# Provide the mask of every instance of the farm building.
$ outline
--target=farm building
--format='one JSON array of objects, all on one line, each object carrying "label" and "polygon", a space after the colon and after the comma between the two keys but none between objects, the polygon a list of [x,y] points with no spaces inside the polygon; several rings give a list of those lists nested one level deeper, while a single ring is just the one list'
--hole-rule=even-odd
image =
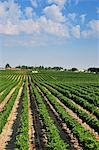
[{"label": "farm building", "polygon": [[38,73],[38,71],[32,71],[32,73]]}]

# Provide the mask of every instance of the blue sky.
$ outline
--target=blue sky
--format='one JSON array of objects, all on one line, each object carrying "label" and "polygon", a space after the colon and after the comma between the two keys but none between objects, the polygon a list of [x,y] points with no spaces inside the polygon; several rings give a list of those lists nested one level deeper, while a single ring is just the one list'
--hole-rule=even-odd
[{"label": "blue sky", "polygon": [[52,66],[61,66],[67,68],[76,67],[80,68],[97,67],[99,66],[99,45],[98,40],[99,42],[99,0],[0,0],[0,66],[4,66],[8,62],[11,66],[22,65],[22,64],[29,65],[34,65],[39,66],[37,65]]}]

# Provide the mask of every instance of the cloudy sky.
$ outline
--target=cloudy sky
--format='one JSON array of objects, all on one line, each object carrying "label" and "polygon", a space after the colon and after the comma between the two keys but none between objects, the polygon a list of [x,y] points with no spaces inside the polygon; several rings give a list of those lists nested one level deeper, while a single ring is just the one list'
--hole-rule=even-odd
[{"label": "cloudy sky", "polygon": [[99,66],[99,42],[98,44],[99,38],[99,0],[0,0],[0,66],[4,66],[7,62],[8,63],[13,66],[25,64],[23,65],[34,65],[39,66],[37,65],[52,66],[60,66],[68,68],[72,67],[85,68]]}]

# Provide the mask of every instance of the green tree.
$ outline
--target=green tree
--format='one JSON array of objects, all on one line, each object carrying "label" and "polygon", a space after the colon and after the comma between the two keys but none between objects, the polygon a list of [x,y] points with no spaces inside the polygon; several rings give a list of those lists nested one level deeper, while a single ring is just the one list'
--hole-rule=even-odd
[{"label": "green tree", "polygon": [[79,69],[75,68],[72,68],[71,71],[77,71]]},{"label": "green tree", "polygon": [[11,67],[8,63],[7,65],[6,63],[5,68],[11,68]]}]

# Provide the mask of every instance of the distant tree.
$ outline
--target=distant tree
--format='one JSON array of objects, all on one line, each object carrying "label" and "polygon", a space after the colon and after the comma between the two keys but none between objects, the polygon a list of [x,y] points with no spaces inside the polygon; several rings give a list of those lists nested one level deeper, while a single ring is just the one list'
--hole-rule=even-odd
[{"label": "distant tree", "polygon": [[6,63],[5,68],[11,68],[11,67],[8,63],[7,65]]},{"label": "distant tree", "polygon": [[24,65],[20,68],[25,69],[29,68],[28,67]]},{"label": "distant tree", "polygon": [[47,66],[46,68],[45,66],[45,70],[48,70]]},{"label": "distant tree", "polygon": [[51,70],[51,67],[46,68],[49,70]]},{"label": "distant tree", "polygon": [[21,68],[21,66],[17,66],[14,68]]},{"label": "distant tree", "polygon": [[64,68],[60,67],[54,67],[51,69],[56,70],[60,70]]},{"label": "distant tree", "polygon": [[44,66],[39,66],[38,69],[40,70],[44,70],[45,69]]},{"label": "distant tree", "polygon": [[71,71],[77,71],[79,69],[75,68],[72,68]]},{"label": "distant tree", "polygon": [[99,73],[99,68],[96,68],[92,67],[94,68],[88,68],[88,71],[93,72]]},{"label": "distant tree", "polygon": [[96,68],[88,68],[88,71],[93,72],[97,71],[96,70]]}]

